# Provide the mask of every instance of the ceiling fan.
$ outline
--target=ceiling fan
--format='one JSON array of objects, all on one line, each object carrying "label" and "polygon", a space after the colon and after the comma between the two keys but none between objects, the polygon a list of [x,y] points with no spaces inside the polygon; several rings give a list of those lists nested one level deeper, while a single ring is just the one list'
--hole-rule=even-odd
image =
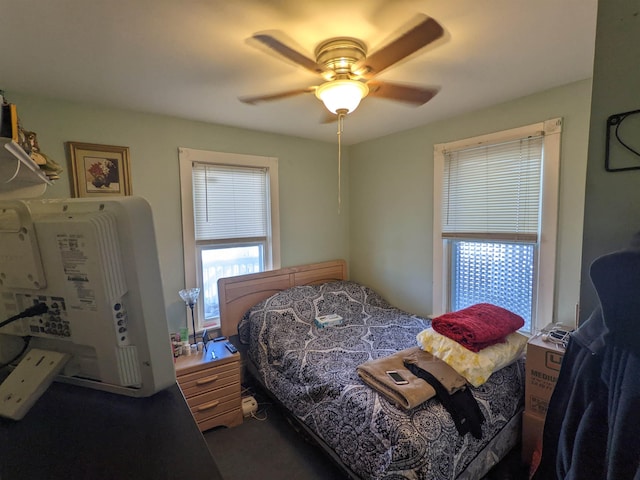
[{"label": "ceiling fan", "polygon": [[256,34],[252,38],[285,58],[322,77],[325,81],[320,85],[264,95],[241,97],[242,102],[249,104],[281,99],[305,93],[314,93],[325,105],[331,113],[341,117],[354,111],[363,97],[370,96],[404,102],[418,106],[427,102],[438,92],[438,88],[426,88],[376,80],[373,78],[389,67],[443,36],[444,30],[438,22],[421,13],[417,18],[417,24],[385,46],[369,55],[365,43],[358,39],[350,37],[336,37],[325,40],[316,47],[314,60],[295,50],[269,34]]}]

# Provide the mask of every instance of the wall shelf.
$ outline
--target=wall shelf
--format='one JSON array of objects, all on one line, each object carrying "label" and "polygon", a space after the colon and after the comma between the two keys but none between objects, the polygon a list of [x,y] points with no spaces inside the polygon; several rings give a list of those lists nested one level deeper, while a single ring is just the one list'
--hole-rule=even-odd
[{"label": "wall shelf", "polygon": [[47,185],[51,185],[50,181],[31,157],[24,151],[20,145],[11,139],[0,137],[0,181],[0,199],[13,198],[31,198],[39,196],[45,192]]}]

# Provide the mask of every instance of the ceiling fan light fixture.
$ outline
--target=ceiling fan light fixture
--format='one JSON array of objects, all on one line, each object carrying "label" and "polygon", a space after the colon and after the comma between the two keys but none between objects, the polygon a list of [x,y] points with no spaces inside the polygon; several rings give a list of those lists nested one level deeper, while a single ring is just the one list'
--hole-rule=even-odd
[{"label": "ceiling fan light fixture", "polygon": [[324,83],[316,89],[316,97],[322,101],[327,109],[335,114],[340,110],[344,110],[348,113],[353,112],[358,106],[360,102],[369,92],[367,85],[359,81],[347,79],[340,79]]}]

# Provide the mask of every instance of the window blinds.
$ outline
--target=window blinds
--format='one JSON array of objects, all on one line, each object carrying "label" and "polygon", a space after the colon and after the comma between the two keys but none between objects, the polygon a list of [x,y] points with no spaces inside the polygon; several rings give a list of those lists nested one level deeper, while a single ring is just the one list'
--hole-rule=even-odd
[{"label": "window blinds", "polygon": [[448,152],[444,152],[445,157],[443,177],[442,234],[443,238],[468,238],[497,239],[511,241],[537,241],[539,222],[543,136],[537,136],[499,144],[481,146]]},{"label": "window blinds", "polygon": [[263,168],[229,166],[200,163],[194,163],[192,171],[193,183],[195,240],[212,240],[266,237],[268,232],[268,185],[267,170]]}]

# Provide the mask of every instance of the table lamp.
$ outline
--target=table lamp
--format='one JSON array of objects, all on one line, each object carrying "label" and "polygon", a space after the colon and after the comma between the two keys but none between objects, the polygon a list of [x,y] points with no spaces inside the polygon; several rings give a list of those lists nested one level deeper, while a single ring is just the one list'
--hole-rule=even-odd
[{"label": "table lamp", "polygon": [[193,343],[197,345],[195,324],[194,307],[199,296],[200,290],[199,288],[191,288],[189,289],[184,289],[179,291],[180,296],[188,307],[191,309],[191,313],[193,333]]}]

